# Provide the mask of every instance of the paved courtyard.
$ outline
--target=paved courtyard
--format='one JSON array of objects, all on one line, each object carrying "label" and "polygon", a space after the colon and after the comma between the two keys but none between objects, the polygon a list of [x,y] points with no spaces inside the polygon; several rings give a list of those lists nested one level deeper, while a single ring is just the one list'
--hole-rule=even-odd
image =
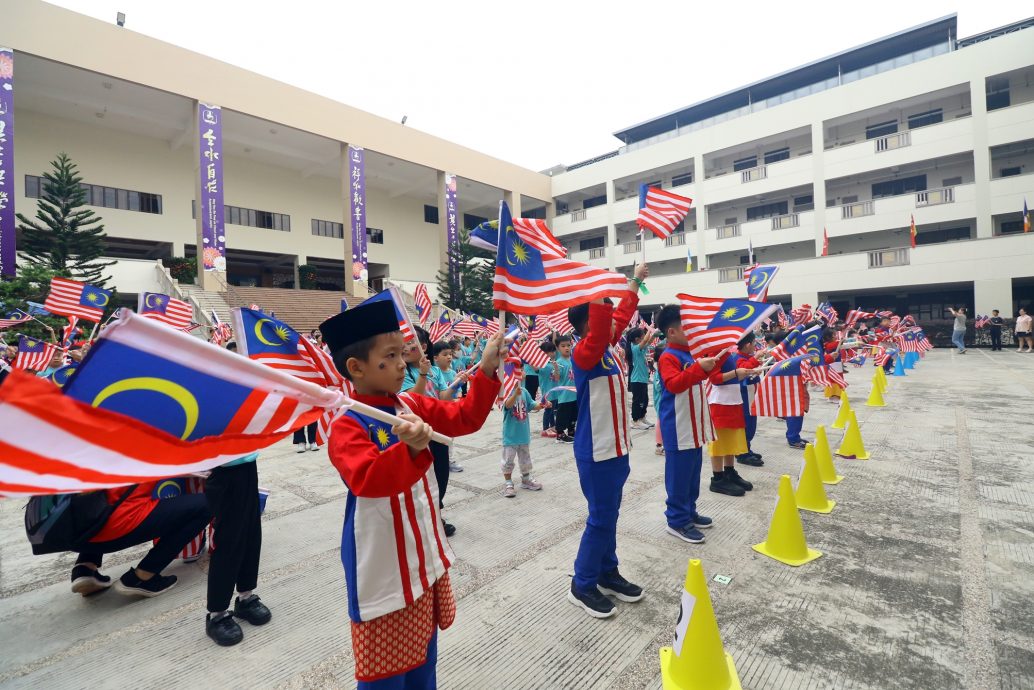
[{"label": "paved courtyard", "polygon": [[[637,433],[619,528],[618,548],[623,573],[648,591],[640,604],[620,604],[616,618],[594,621],[564,600],[585,512],[570,447],[535,438],[532,453],[544,491],[503,499],[498,469],[499,413],[495,411],[483,432],[460,440],[453,453],[467,470],[451,476],[446,513],[459,529],[452,543],[460,561],[452,572],[458,603],[457,625],[440,635],[439,685],[444,688],[660,688],[658,648],[671,640],[688,557],[702,558],[725,648],[734,656],[744,688],[975,689],[1034,687],[1034,356],[971,350],[965,357],[938,349],[904,379],[891,378],[886,408],[864,408],[870,369],[850,370],[850,391],[872,461],[837,461],[845,480],[827,491],[838,503],[831,515],[802,514],[809,545],[826,555],[802,568],[790,568],[756,553],[749,546],[764,539],[780,474],[798,475],[802,454],[786,446],[777,420],[762,420],[755,446],[767,464],[740,470],[756,489],[741,499],[702,492],[701,511],[716,520],[705,545],[690,546],[664,533],[663,459],[653,455],[653,431]],[[298,456],[286,441],[262,454],[259,483],[269,488],[259,592],[275,616],[263,629],[244,625],[245,641],[232,649],[217,648],[203,633],[206,560],[169,567],[181,580],[174,590],[153,600],[135,600],[110,591],[85,600],[68,591],[71,555],[33,557],[23,534],[21,500],[0,500],[0,686],[41,688],[160,687],[354,687],[343,578],[338,552],[345,489],[322,451]],[[811,440],[816,423],[832,423],[837,407],[818,400],[805,421],[805,436]],[[107,557],[104,571],[116,577],[144,551],[140,548]],[[712,581],[715,574],[732,578],[728,585]]]}]

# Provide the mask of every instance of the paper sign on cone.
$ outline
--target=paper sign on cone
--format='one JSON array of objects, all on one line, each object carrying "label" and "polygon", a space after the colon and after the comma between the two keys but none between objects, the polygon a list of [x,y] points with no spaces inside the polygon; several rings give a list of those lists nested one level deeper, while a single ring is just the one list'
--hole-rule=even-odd
[{"label": "paper sign on cone", "polygon": [[815,435],[815,455],[821,480],[825,484],[836,484],[842,481],[844,477],[837,474],[824,426],[817,425]]},{"label": "paper sign on cone", "polygon": [[870,456],[863,443],[855,413],[852,411],[849,418],[848,427],[841,445],[836,452],[837,456],[850,459],[868,460]]},{"label": "paper sign on cone", "polygon": [[844,429],[846,424],[849,419],[849,415],[851,411],[849,400],[845,390],[841,395],[839,409],[835,420],[831,427],[835,429]]},{"label": "paper sign on cone", "polygon": [[803,530],[803,526],[795,499],[789,475],[783,475],[780,479],[776,507],[773,514],[766,541],[751,547],[756,551],[788,565],[799,566],[814,560],[823,554],[819,551],[808,548]]},{"label": "paper sign on cone", "polygon": [[700,559],[693,559],[689,562],[675,634],[672,646],[660,648],[660,660],[663,690],[741,690],[741,686],[732,656],[724,651]]},{"label": "paper sign on cone", "polygon": [[799,509],[826,514],[831,512],[835,505],[835,501],[830,500],[826,494],[823,483],[820,476],[813,445],[808,443],[804,451],[804,464],[795,494],[795,499]]}]

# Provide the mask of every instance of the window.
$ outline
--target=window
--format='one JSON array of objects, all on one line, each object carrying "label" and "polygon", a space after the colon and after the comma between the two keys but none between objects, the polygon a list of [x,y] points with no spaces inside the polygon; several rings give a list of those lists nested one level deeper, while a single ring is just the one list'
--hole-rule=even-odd
[{"label": "window", "polygon": [[1023,223],[1022,218],[1020,220],[1010,221],[1002,221],[998,235],[1005,235],[1023,233]]},{"label": "window", "polygon": [[[224,205],[224,221],[228,224],[238,225],[290,232],[290,215]],[[196,214],[196,204],[192,202],[192,216]]]},{"label": "window", "polygon": [[926,174],[916,176],[872,184],[872,195],[873,199],[884,197],[901,195],[918,191],[923,191],[927,189],[926,182]]},{"label": "window", "polygon": [[586,251],[592,249],[601,248],[605,247],[605,237],[601,237],[579,240],[579,251]]},{"label": "window", "polygon": [[[157,214],[162,214],[161,201],[161,195],[81,183],[80,186],[84,193],[84,200],[87,205]],[[25,195],[29,198],[41,198],[44,181],[40,176],[25,175]]]},{"label": "window", "polygon": [[747,221],[788,214],[788,201],[780,201],[747,208]]},{"label": "window", "polygon": [[331,221],[311,219],[311,232],[313,235],[332,238],[343,239],[343,224]]},{"label": "window", "polygon": [[970,239],[970,227],[959,227],[936,230],[926,230],[916,236],[916,245],[922,245]]},{"label": "window", "polygon": [[747,158],[738,159],[733,161],[733,167],[734,171],[739,171],[752,168],[757,167],[757,156],[755,155]]},{"label": "window", "polygon": [[1009,79],[1006,77],[991,77],[986,80],[986,109],[990,111],[1010,106],[1010,96]]},{"label": "window", "polygon": [[955,176],[957,177],[945,178],[942,181],[942,187],[949,187],[958,185],[962,184],[962,176]]},{"label": "window", "polygon": [[488,219],[473,214],[465,213],[463,217],[464,227],[469,228],[474,228],[482,223],[487,222]]},{"label": "window", "polygon": [[691,172],[673,176],[672,181],[672,186],[675,187],[683,185],[690,184],[693,182],[693,175]]},{"label": "window", "polygon": [[764,155],[764,160],[766,164],[768,164],[784,160],[789,159],[790,155],[788,146],[783,148],[767,152]]},{"label": "window", "polygon": [[605,194],[599,196],[591,197],[584,200],[583,205],[583,209],[586,209],[598,206],[604,205],[608,202]]},{"label": "window", "polygon": [[384,244],[384,237],[382,229],[372,228],[368,227],[366,232],[369,244]]},{"label": "window", "polygon": [[937,108],[932,110],[907,116],[909,129],[913,129],[939,123],[943,121],[943,113],[941,108]]},{"label": "window", "polygon": [[999,177],[1007,177],[1021,175],[1022,173],[1022,166],[1012,166],[1014,167],[1001,168]]},{"label": "window", "polygon": [[794,211],[805,211],[814,209],[813,195],[804,195],[802,196],[794,197],[793,201],[794,207]]},{"label": "window", "polygon": [[526,211],[522,211],[522,217],[527,218],[536,219],[540,219],[545,220],[546,216],[546,207],[538,207],[538,208]]},{"label": "window", "polygon": [[866,127],[866,139],[872,139],[881,137],[896,133],[898,130],[898,124],[896,120],[870,125]]},{"label": "window", "polygon": [[424,223],[439,224],[439,210],[437,206],[429,205],[424,205]]},{"label": "window", "polygon": [[645,185],[648,188],[662,188],[663,186],[662,180],[656,180],[654,181],[646,182]]}]

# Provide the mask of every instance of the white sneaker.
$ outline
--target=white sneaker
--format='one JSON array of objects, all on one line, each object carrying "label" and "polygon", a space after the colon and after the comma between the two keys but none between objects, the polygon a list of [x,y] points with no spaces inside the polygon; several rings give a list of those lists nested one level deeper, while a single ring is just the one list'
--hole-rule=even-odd
[{"label": "white sneaker", "polygon": [[450,460],[449,465],[449,472],[463,472],[464,468],[456,462]]},{"label": "white sneaker", "polygon": [[314,452],[319,450],[319,448],[316,443],[311,443],[309,449],[310,451]]},{"label": "white sneaker", "polygon": [[534,491],[538,491],[542,489],[542,485],[534,480],[530,474],[526,476],[522,476],[522,480],[520,486],[522,489]]},{"label": "white sneaker", "polygon": [[307,444],[303,443],[296,443],[295,445],[296,453],[304,453],[307,449]]}]

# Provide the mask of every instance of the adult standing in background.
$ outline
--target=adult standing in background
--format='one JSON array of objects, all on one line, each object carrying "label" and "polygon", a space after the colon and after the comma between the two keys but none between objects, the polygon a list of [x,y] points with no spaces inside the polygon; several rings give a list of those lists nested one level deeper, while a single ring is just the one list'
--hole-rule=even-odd
[{"label": "adult standing in background", "polygon": [[[1016,320],[1015,328],[1015,332],[1017,343],[1017,352],[1025,352],[1029,353],[1034,351],[1034,333],[1032,333],[1032,318],[1024,308],[1019,308],[1019,315]],[[1026,349],[1023,348],[1026,343]]]},{"label": "adult standing in background", "polygon": [[999,309],[992,310],[992,315],[989,320],[989,328],[991,341],[992,351],[1002,351],[1002,331],[1005,321],[1000,315]]},{"label": "adult standing in background", "polygon": [[953,329],[952,338],[952,342],[958,349],[958,354],[966,354],[965,340],[967,311],[965,307],[960,307],[957,311],[949,306],[949,310],[955,319]]}]

